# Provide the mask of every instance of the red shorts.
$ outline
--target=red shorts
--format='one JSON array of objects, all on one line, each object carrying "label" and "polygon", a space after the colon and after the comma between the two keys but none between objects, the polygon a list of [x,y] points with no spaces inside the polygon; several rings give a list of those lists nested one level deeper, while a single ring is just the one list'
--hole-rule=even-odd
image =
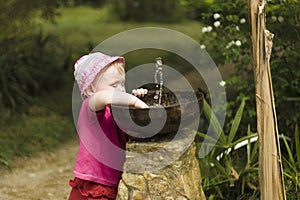
[{"label": "red shorts", "polygon": [[71,180],[70,179],[69,184],[72,188],[69,198],[69,200],[112,200],[116,199],[118,189],[117,187],[113,187],[107,186],[97,183],[80,179],[78,178],[73,179],[75,180]]}]

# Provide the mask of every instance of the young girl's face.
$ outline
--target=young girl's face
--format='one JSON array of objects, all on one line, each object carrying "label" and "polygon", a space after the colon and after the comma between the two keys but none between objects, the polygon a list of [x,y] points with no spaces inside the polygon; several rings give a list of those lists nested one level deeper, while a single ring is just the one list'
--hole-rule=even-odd
[{"label": "young girl's face", "polygon": [[100,72],[96,77],[92,84],[92,89],[96,92],[100,90],[116,90],[120,91],[125,92],[125,74],[120,72],[117,67],[113,66],[109,66],[104,72]]}]

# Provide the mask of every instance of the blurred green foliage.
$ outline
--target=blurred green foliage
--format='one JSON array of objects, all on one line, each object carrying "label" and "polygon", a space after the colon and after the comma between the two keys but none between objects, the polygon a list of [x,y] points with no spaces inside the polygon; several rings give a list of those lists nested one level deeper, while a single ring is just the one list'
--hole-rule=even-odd
[{"label": "blurred green foliage", "polygon": [[[7,1],[2,1],[0,5],[0,11],[1,31],[5,30],[5,29],[9,28],[8,32],[3,32],[6,33],[13,33],[9,31],[13,28],[19,25],[26,24],[30,18],[34,15],[49,19],[53,17],[56,13],[56,9],[59,7],[62,0],[5,0]],[[1,35],[7,35],[2,33]]]},{"label": "blurred green foliage", "polygon": [[136,0],[125,0],[121,1],[117,0],[111,0],[112,4],[114,8],[114,12],[119,15],[120,19],[125,21],[129,21],[150,22],[148,21],[157,22],[178,22],[182,20],[184,16],[183,15],[183,8],[180,4],[179,0],[163,0],[165,1],[157,0],[146,1]]},{"label": "blurred green foliage", "polygon": [[68,6],[73,6],[71,7],[83,5],[88,6],[96,7],[100,7],[102,6],[110,0],[66,0],[64,4]]},{"label": "blurred green foliage", "polygon": [[0,16],[0,68],[0,106],[9,109],[18,109],[23,108],[31,102],[32,97],[42,92],[46,92],[50,89],[55,88],[60,84],[62,78],[58,75],[63,71],[63,65],[66,60],[66,54],[58,38],[54,35],[45,34],[40,26],[33,20],[38,16],[47,19],[51,19],[55,14],[60,0],[49,1],[17,0],[8,0],[0,4],[1,15]]},{"label": "blurred green foliage", "polygon": [[[196,39],[201,35],[201,42],[218,65],[234,66],[238,74],[226,81],[230,91],[227,127],[222,131],[223,138],[207,160],[202,163],[206,171],[201,174],[207,175],[206,190],[213,196],[225,197],[231,195],[230,191],[233,183],[234,195],[242,197],[243,192],[257,197],[256,150],[258,144],[248,144],[247,161],[245,161],[245,152],[241,150],[232,151],[224,156],[220,161],[213,160],[219,153],[227,150],[242,140],[247,140],[254,135],[247,127],[249,123],[255,130],[255,109],[253,75],[251,61],[249,26],[247,22],[247,6],[246,1],[238,0],[220,1],[222,0],[207,1],[185,0],[177,1],[173,0],[163,1],[139,1],[138,6],[152,5],[144,10],[136,6],[136,0],[116,1],[50,0],[7,0],[0,3],[0,53],[0,103],[2,120],[0,124],[3,128],[0,132],[0,163],[8,165],[15,155],[24,156],[31,155],[38,151],[52,149],[72,137],[76,136],[71,116],[70,100],[66,96],[71,96],[71,88],[73,81],[64,77],[73,78],[71,74],[74,61],[81,55],[88,52],[100,42],[109,37],[122,31],[143,26],[160,26],[152,22],[181,21],[183,13],[196,20],[201,16],[206,25],[201,34],[201,23],[188,21],[184,23],[163,24],[164,27],[180,31]],[[280,1],[270,0],[267,6],[267,24],[270,30],[275,34],[271,65],[272,74],[278,114],[280,131],[288,135],[294,134],[292,129],[299,119],[300,74],[299,70],[299,19],[297,18],[298,8],[295,0]],[[126,57],[126,61],[129,68],[139,64],[155,56],[157,52],[148,50],[146,58],[142,56],[146,51],[130,52]],[[119,22],[115,16],[119,13],[115,9],[122,9],[123,20],[151,22],[141,24],[133,22]],[[240,103],[246,98],[250,99],[240,112],[238,120],[235,116],[235,110],[241,110]],[[19,111],[13,116],[3,117],[6,113],[4,107]],[[239,173],[240,179],[231,176],[231,167]],[[133,13],[126,13],[125,3],[127,3]],[[291,167],[286,173],[292,174],[295,170]],[[30,96],[39,96],[39,103]],[[173,60],[166,55],[166,63]],[[67,8],[57,9],[60,5],[66,5]],[[116,7],[112,8],[110,2],[115,2]],[[215,168],[211,169],[211,162],[215,163]],[[57,89],[59,93],[55,93],[50,89]],[[295,153],[295,148],[290,148],[291,152]],[[230,137],[225,136],[224,132],[229,133]],[[101,10],[94,8],[103,6]],[[242,112],[243,120],[239,120]],[[28,105],[34,101],[34,106]],[[93,7],[87,7],[81,5],[89,5]],[[192,10],[194,14],[187,14]],[[225,165],[218,165],[218,161]]]},{"label": "blurred green foliage", "polygon": [[65,110],[69,107],[62,101],[58,102],[54,98],[49,102],[50,90],[53,94],[54,89],[58,89],[65,77],[64,72],[67,64],[69,52],[65,49],[63,44],[56,34],[49,34],[44,31],[42,25],[39,21],[51,21],[57,13],[57,9],[60,5],[60,0],[8,0],[1,2],[0,7],[0,97],[0,108],[1,117],[0,124],[1,128],[0,135],[0,164],[9,165],[11,160],[16,156],[28,156],[42,150],[49,150],[55,148],[64,141],[68,140],[74,133],[74,127],[68,114],[63,116],[62,111],[53,111],[51,107],[52,102],[56,102],[60,104],[60,110]]},{"label": "blurred green foliage", "polygon": [[205,8],[206,9],[214,3],[214,0],[179,0],[180,4],[180,5],[184,7],[185,16],[191,19],[201,20],[202,12],[205,12]]},{"label": "blurred green foliage", "polygon": [[[31,14],[26,13],[26,18],[12,16],[11,22],[4,26],[9,18],[9,13],[3,13],[1,30],[6,30],[6,34],[0,34],[1,51],[0,62],[0,91],[1,95],[0,124],[1,128],[0,133],[0,164],[9,165],[16,156],[31,156],[40,151],[47,151],[56,148],[67,141],[76,137],[76,133],[72,117],[71,100],[73,82],[73,65],[76,59],[92,50],[98,44],[109,37],[125,30],[148,26],[161,26],[161,24],[152,22],[147,23],[125,22],[120,21],[115,17],[110,4],[101,7],[80,5],[80,6],[65,5],[66,2],[62,2],[62,6],[52,11],[57,14],[47,17],[43,13],[42,9],[32,9]],[[186,21],[182,23],[163,23],[164,27],[180,31],[197,40],[202,25],[195,21]],[[135,52],[131,55],[125,55],[128,69],[148,60],[152,61],[158,52],[146,52]],[[1,4],[0,9],[7,8],[12,5]]]}]

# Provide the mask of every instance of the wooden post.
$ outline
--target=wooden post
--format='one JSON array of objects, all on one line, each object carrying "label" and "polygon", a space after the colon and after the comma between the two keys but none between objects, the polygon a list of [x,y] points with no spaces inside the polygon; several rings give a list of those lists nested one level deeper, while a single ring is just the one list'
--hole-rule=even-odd
[{"label": "wooden post", "polygon": [[261,200],[285,200],[286,198],[283,179],[283,174],[280,150],[276,115],[270,68],[270,64],[269,62],[271,53],[273,34],[266,29],[265,4],[265,0],[248,0],[249,12],[249,16],[251,28],[252,42],[253,66],[256,91],[257,126],[259,141],[259,176],[261,195]]}]

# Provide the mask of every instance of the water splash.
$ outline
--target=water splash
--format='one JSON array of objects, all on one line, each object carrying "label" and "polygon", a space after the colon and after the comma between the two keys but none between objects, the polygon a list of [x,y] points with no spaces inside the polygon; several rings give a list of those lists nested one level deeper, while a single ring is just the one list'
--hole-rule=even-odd
[{"label": "water splash", "polygon": [[154,99],[159,101],[157,105],[161,105],[162,90],[163,84],[163,78],[162,65],[162,61],[160,57],[159,57],[155,59],[156,63],[156,69],[154,77],[155,83],[155,85],[156,89],[155,87],[156,94],[154,95]]}]

